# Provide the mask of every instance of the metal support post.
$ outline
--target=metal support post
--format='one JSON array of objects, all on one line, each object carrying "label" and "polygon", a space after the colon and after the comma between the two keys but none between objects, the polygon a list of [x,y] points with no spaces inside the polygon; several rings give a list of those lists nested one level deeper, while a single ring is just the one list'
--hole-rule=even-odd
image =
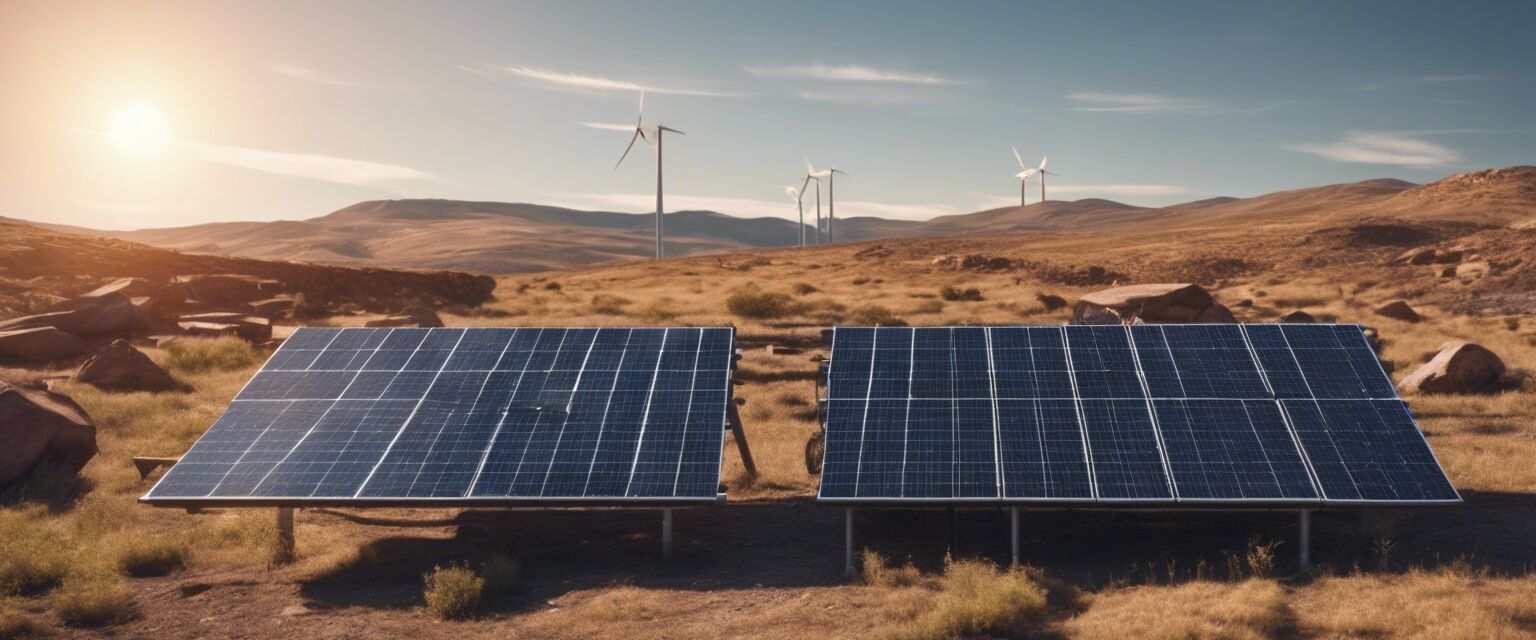
[{"label": "metal support post", "polygon": [[1019,567],[1021,556],[1020,549],[1020,510],[1016,507],[1010,507],[1011,534],[1011,567]]},{"label": "metal support post", "polygon": [[850,508],[845,510],[845,577],[852,578],[854,574],[854,510]]},{"label": "metal support post", "polygon": [[672,557],[673,537],[673,509],[663,509],[662,535],[663,555],[664,561],[671,561]]},{"label": "metal support post", "polygon": [[296,543],[294,529],[294,513],[292,507],[277,507],[276,523],[278,550],[281,557],[285,559],[292,559],[295,554]]},{"label": "metal support post", "polygon": [[1299,558],[1300,572],[1307,573],[1310,569],[1311,542],[1310,544],[1311,522],[1311,510],[1307,509],[1303,509],[1299,511]]}]

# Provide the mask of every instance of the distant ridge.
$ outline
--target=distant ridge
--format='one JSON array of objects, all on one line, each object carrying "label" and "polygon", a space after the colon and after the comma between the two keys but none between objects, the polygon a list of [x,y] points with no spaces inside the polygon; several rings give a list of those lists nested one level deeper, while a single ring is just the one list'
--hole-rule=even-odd
[{"label": "distant ridge", "polygon": [[[568,268],[649,257],[653,249],[653,215],[579,210],[538,204],[422,199],[363,201],[319,217],[297,221],[213,223],[186,227],[119,232],[98,231],[55,225],[49,227],[67,233],[110,236],[183,251],[277,260],[507,273]],[[1059,200],[937,217],[921,222],[865,217],[838,218],[835,229],[838,242],[905,237],[1076,231],[1124,232],[1146,227],[1277,222],[1329,216],[1441,217],[1506,225],[1536,217],[1536,167],[1519,166],[1458,174],[1423,186],[1397,179],[1378,179],[1282,191],[1249,198],[1215,197],[1158,208],[1141,207],[1104,199]],[[800,236],[794,221],[771,217],[743,218],[712,211],[681,211],[667,214],[667,254],[677,256],[791,246]]]}]

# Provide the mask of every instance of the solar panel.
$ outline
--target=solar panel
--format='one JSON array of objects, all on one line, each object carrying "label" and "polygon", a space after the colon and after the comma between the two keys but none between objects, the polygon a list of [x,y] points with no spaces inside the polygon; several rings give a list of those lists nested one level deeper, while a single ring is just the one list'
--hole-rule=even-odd
[{"label": "solar panel", "polygon": [[735,332],[729,328],[302,328],[295,331],[238,394],[228,409],[143,498],[152,503],[370,501],[438,503],[543,500],[713,500],[717,498]]},{"label": "solar panel", "polygon": [[1440,503],[1460,500],[1357,325],[1190,325],[835,328],[833,335],[825,416],[826,445],[819,499],[831,501],[1222,503],[1238,502],[1325,503]]}]

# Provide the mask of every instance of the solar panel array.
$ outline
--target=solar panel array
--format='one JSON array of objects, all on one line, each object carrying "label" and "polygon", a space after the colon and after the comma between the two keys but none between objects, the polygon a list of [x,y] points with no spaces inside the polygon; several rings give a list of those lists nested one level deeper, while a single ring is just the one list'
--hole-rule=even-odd
[{"label": "solar panel array", "polygon": [[290,501],[591,500],[713,500],[717,498],[734,344],[733,328],[439,328],[435,329],[301,328],[288,338],[230,404],[229,408],[147,494],[146,502]]},{"label": "solar panel array", "polygon": [[819,499],[830,501],[945,501],[1192,503],[1265,502],[1294,503],[1434,503],[1460,500],[1357,325],[1301,324],[1160,325],[837,328],[833,335],[825,413],[826,444]]}]

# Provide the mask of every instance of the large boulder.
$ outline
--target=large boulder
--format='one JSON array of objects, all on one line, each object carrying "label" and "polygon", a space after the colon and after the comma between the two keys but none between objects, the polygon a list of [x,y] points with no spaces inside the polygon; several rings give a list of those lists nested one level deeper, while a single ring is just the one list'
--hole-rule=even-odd
[{"label": "large boulder", "polygon": [[42,389],[27,389],[0,381],[0,487],[24,477],[40,463],[51,463],[79,470],[97,453],[95,424],[81,407],[67,396]]},{"label": "large boulder", "polygon": [[1105,318],[1101,311],[1111,311],[1126,322],[1137,320],[1152,323],[1233,322],[1231,311],[1216,303],[1210,294],[1199,285],[1187,283],[1124,285],[1082,296],[1074,310],[1074,322],[1085,323],[1092,319],[1101,323]]},{"label": "large boulder", "polygon": [[1506,369],[1505,365],[1497,355],[1482,346],[1467,342],[1449,342],[1442,345],[1439,352],[1428,362],[1412,372],[1400,382],[1399,387],[1403,392],[1436,393],[1474,393],[1492,390],[1497,386]]},{"label": "large boulder", "polygon": [[1423,265],[1430,264],[1435,261],[1437,251],[1432,247],[1422,247],[1409,250],[1400,255],[1397,259],[1401,263],[1413,265]]},{"label": "large boulder", "polygon": [[0,356],[36,361],[50,361],[72,358],[85,352],[87,343],[78,337],[51,326],[0,332]]},{"label": "large boulder", "polygon": [[128,391],[165,391],[175,389],[178,385],[169,373],[124,340],[119,339],[87,360],[76,373],[72,379],[107,390]]},{"label": "large boulder", "polygon": [[120,278],[95,289],[55,305],[53,310],[68,310],[85,306],[95,306],[101,299],[115,293],[132,298],[143,298],[153,296],[158,293],[159,288],[143,278],[130,277]]},{"label": "large boulder", "polygon": [[202,274],[196,275],[178,276],[173,283],[185,286],[190,298],[202,304],[214,306],[229,305],[242,305],[271,296],[276,289],[276,283],[251,276],[232,274]]},{"label": "large boulder", "polygon": [[1284,323],[1316,323],[1315,317],[1305,311],[1297,309],[1289,312],[1280,316],[1277,321]]},{"label": "large boulder", "polygon": [[1418,323],[1421,319],[1420,315],[1404,300],[1395,300],[1375,308],[1373,312],[1376,315],[1412,323]]},{"label": "large boulder", "polygon": [[15,318],[0,323],[0,332],[51,326],[79,337],[89,338],[98,337],[119,337],[127,335],[138,320],[138,311],[131,299],[119,292],[111,292],[72,309]]},{"label": "large boulder", "polygon": [[249,304],[254,314],[270,319],[282,317],[291,314],[295,307],[295,298],[287,296],[281,296],[262,300],[254,301]]},{"label": "large boulder", "polygon": [[414,304],[405,308],[399,315],[410,317],[416,320],[418,326],[425,328],[430,328],[443,327],[444,323],[433,308],[420,304]]},{"label": "large boulder", "polygon": [[271,321],[266,318],[234,312],[210,312],[179,316],[177,324],[179,328],[188,333],[200,335],[235,335],[253,343],[261,343],[271,339],[272,335]]}]

